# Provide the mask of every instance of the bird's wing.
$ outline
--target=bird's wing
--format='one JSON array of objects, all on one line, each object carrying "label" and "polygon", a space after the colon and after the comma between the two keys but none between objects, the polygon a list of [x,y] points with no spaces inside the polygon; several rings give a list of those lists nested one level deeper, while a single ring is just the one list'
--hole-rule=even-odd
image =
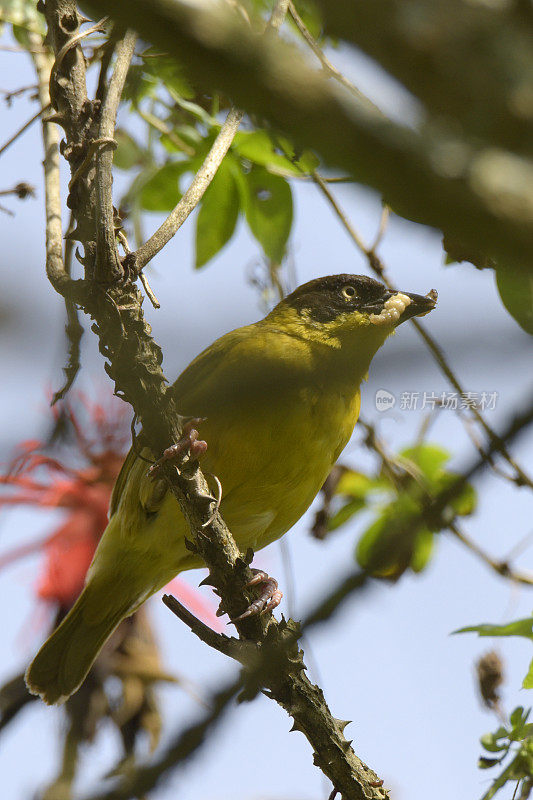
[{"label": "bird's wing", "polygon": [[109,510],[109,517],[113,516],[119,505],[122,494],[128,480],[131,470],[138,458],[137,454],[132,446],[129,451],[123,463],[112,492]]},{"label": "bird's wing", "polygon": [[[214,408],[219,406],[222,392],[234,391],[235,371],[230,368],[232,363],[237,364],[238,357],[231,358],[238,346],[247,336],[250,326],[230,332],[217,340],[195,358],[178,378],[172,388],[175,400],[180,413],[186,416],[199,415],[209,417]],[[109,513],[110,517],[116,512],[130,477],[139,471],[133,468],[139,463],[139,451],[147,458],[150,454],[145,448],[141,431],[137,438],[136,448],[131,448],[126,457],[115,484],[111,497]],[[142,505],[153,493],[148,489],[154,484],[151,479],[141,480],[141,484],[138,488]],[[158,502],[163,499],[159,485],[157,489]]]}]

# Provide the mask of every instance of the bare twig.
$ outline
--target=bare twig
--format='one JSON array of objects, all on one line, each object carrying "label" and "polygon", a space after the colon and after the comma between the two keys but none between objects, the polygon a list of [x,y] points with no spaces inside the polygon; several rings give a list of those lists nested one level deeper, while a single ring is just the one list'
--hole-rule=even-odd
[{"label": "bare twig", "polygon": [[336,80],[350,92],[365,108],[384,118],[383,112],[330,62],[319,45],[311,34],[303,21],[297,11],[292,0],[289,0],[288,9],[290,15],[303,38],[320,62],[326,74]]},{"label": "bare twig", "polygon": [[[4,99],[8,106],[11,106],[13,99],[27,92],[34,91],[32,92],[37,93],[38,86],[35,84],[19,87],[18,89],[12,90],[0,90],[4,96],[3,100]],[[33,97],[30,99],[34,99]]]},{"label": "bare twig", "polygon": [[384,205],[381,213],[380,220],[377,232],[374,240],[370,248],[371,252],[376,252],[385,234],[387,227],[390,215],[390,210],[388,206]]},{"label": "bare twig", "polygon": [[501,576],[508,579],[512,582],[532,586],[533,584],[533,574],[524,573],[511,567],[510,563],[506,560],[499,560],[492,557],[475,542],[469,537],[454,523],[447,526],[451,533],[467,548],[495,572]]},{"label": "bare twig", "polygon": [[190,156],[194,156],[196,151],[193,147],[186,142],[168,125],[153,114],[140,108],[136,111],[143,120],[147,123],[163,134],[168,136],[171,142],[173,142],[181,151]]},{"label": "bare twig", "polygon": [[15,195],[21,200],[25,199],[29,197],[35,197],[35,187],[25,182],[20,182],[14,186],[10,189],[0,190],[0,196]]},{"label": "bare twig", "polygon": [[[97,175],[96,179],[97,193],[97,211],[101,224],[97,225],[96,276],[100,282],[111,284],[122,277],[122,270],[116,246],[112,194],[112,147],[101,147],[97,160]],[[118,108],[128,70],[132,59],[138,35],[130,29],[118,45],[115,67],[111,78],[102,109],[99,128],[99,140],[113,142]]]},{"label": "bare twig", "polygon": [[147,242],[132,254],[128,262],[137,272],[141,271],[173,237],[198,204],[217,171],[231,144],[244,113],[232,107],[202,165],[185,193],[167,218]]},{"label": "bare twig", "polygon": [[258,649],[257,645],[247,640],[241,640],[215,632],[208,626],[196,617],[172,595],[164,595],[161,601],[183,622],[188,626],[193,633],[205,643],[218,651],[235,659],[244,664],[249,664],[254,654],[257,658]]},{"label": "bare twig", "polygon": [[[471,409],[472,413],[490,439],[494,441],[495,445],[494,452],[499,454],[506,460],[516,473],[516,477],[513,481],[519,486],[527,486],[533,489],[533,480],[516,461],[503,442],[499,442],[496,434],[490,425],[489,426],[484,417],[474,405]],[[464,394],[464,389],[451,369],[440,347],[435,340],[418,320],[412,320],[417,331],[432,353],[439,367],[456,391],[460,394]]]},{"label": "bare twig", "polygon": [[[64,297],[67,322],[65,329],[67,344],[67,362],[63,370],[65,377],[63,385],[54,393],[51,404],[52,406],[65,397],[75,381],[81,366],[80,357],[80,345],[84,330],[79,318],[77,306],[69,297]],[[69,224],[65,239],[64,263],[66,272],[70,277],[71,271],[72,258],[74,247],[74,242],[70,235],[74,228],[74,219],[71,211]]]},{"label": "bare twig", "polygon": [[99,73],[98,82],[95,97],[102,102],[104,101],[107,87],[107,74],[115,49],[117,42],[114,36],[115,31],[113,29],[108,41],[104,46],[102,52]]},{"label": "bare twig", "polygon": [[[18,129],[16,133],[11,136],[0,148],[0,155],[2,155],[9,147],[12,144],[45,112],[50,109],[50,102],[45,106],[40,108],[40,110],[35,114],[22,126]],[[39,51],[39,55],[43,54]]]},{"label": "bare twig", "polygon": [[[44,168],[46,226],[46,267],[47,275],[54,288],[63,296],[69,295],[73,298],[81,293],[81,281],[72,281],[65,268],[62,250],[62,221],[59,158],[59,133],[57,127],[51,123],[43,122]],[[41,113],[51,107],[49,88],[50,77],[54,59],[50,52],[44,48],[42,41],[37,34],[29,32],[29,41],[33,48],[32,57],[38,80],[38,92],[41,105]]]}]

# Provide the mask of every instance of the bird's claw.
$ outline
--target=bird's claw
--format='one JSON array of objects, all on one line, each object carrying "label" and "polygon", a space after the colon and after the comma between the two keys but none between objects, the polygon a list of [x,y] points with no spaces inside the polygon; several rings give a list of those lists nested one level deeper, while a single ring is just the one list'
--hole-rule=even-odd
[{"label": "bird's claw", "polygon": [[195,426],[206,420],[203,418],[192,418],[184,425],[182,438],[176,443],[167,448],[163,453],[162,457],[151,466],[148,471],[148,476],[152,478],[158,478],[164,465],[169,463],[173,463],[177,466],[182,465],[185,458],[187,457],[189,461],[197,461],[207,451],[207,443],[199,438],[199,433]]},{"label": "bird's claw", "polygon": [[280,603],[283,596],[282,592],[278,588],[278,582],[262,570],[253,569],[254,577],[246,584],[246,588],[253,586],[263,585],[259,597],[249,605],[247,609],[240,615],[231,620],[228,624],[237,622],[252,616],[256,616],[276,608]]}]

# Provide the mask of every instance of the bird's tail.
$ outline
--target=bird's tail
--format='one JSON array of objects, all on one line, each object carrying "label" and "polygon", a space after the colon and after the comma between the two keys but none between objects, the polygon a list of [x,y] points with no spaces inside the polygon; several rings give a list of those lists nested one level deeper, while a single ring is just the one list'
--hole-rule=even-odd
[{"label": "bird's tail", "polygon": [[102,587],[98,586],[99,580],[89,582],[70,611],[58,627],[43,645],[27,669],[25,679],[30,693],[41,696],[47,704],[62,703],[77,690],[85,678],[105,642],[122,620],[134,611],[138,603],[131,598],[117,597],[113,603],[113,596],[106,592],[106,604],[102,609]]}]

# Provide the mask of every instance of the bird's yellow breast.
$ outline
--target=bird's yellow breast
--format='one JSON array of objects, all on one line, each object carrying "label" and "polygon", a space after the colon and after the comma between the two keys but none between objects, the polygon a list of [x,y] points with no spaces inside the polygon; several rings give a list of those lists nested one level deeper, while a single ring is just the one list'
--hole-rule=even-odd
[{"label": "bird's yellow breast", "polygon": [[[366,357],[340,365],[338,347],[328,351],[321,342],[310,342],[267,325],[257,324],[228,334],[193,361],[175,384],[176,402],[182,414],[207,418],[199,427],[200,436],[209,444],[202,463],[203,472],[218,476],[222,486],[221,512],[241,550],[261,548],[282,535],[299,519],[311,503],[350,437],[359,413],[359,382],[369,366]],[[152,480],[146,476],[146,463],[137,458],[128,465],[113,520],[123,535],[112,538],[133,549],[138,557],[146,557],[159,575],[158,582],[182,569],[201,565],[185,548],[186,524],[172,495],[159,496]],[[110,542],[108,551],[105,535],[99,557],[116,558],[115,545]]]}]

